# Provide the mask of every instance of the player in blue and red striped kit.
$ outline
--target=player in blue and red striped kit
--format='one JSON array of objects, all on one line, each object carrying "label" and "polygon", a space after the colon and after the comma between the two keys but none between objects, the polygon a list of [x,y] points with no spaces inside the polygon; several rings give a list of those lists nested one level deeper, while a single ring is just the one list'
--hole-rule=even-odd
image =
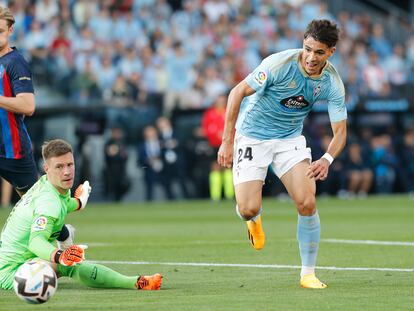
[{"label": "player in blue and red striped kit", "polygon": [[[24,122],[25,116],[32,116],[35,110],[35,102],[34,91],[31,72],[28,64],[15,47],[10,47],[9,40],[13,32],[13,27],[15,20],[13,15],[8,8],[0,7],[0,176],[9,182],[15,189],[17,193],[21,196],[35,184],[38,179],[38,174],[37,169],[32,152],[32,144]],[[73,237],[74,231],[73,227],[64,226],[58,239],[61,243],[62,248],[73,243]]]}]

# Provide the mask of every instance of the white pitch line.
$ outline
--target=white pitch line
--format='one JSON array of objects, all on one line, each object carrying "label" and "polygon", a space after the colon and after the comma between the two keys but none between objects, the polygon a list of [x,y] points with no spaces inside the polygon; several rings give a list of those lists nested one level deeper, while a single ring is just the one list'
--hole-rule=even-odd
[{"label": "white pitch line", "polygon": [[[176,245],[216,245],[241,244],[246,242],[246,240],[233,240],[217,241],[199,240],[197,241],[179,242],[173,243],[169,242],[157,243],[160,245],[169,245],[167,246]],[[82,243],[87,245],[91,247],[104,247],[113,246],[117,247],[124,246],[133,246],[137,244],[137,243],[132,242],[128,243],[115,243],[93,242],[87,242],[83,241]],[[153,245],[153,243],[149,243],[141,242],[138,244],[142,246],[145,245]]]},{"label": "white pitch line", "polygon": [[[260,264],[237,264],[215,263],[194,263],[172,262],[159,262],[137,261],[88,261],[90,262],[102,264],[109,264],[144,265],[153,265],[176,266],[184,266],[219,267],[229,267],[252,268],[259,268],[282,269],[301,269],[301,266],[289,265],[282,265]],[[378,271],[401,272],[414,272],[414,268],[410,269],[396,268],[385,268],[363,267],[327,267],[319,266],[316,268],[322,270],[357,271]]]},{"label": "white pitch line", "polygon": [[[414,246],[414,242],[392,241],[386,241],[364,240],[357,240],[335,239],[322,239],[321,242],[343,244],[353,244],[376,245],[401,246]],[[234,240],[216,241],[200,240],[196,240],[198,241],[180,242],[180,245],[206,245],[215,244],[213,245],[222,244],[237,244],[244,243],[246,240]],[[116,245],[116,246],[135,245],[135,243],[112,243],[90,242],[86,242],[84,243],[92,247],[104,247]],[[294,239],[286,239],[289,241],[294,241]],[[168,243],[170,245],[172,244]]]},{"label": "white pitch line", "polygon": [[320,241],[324,242],[333,243],[354,244],[375,245],[379,245],[400,246],[414,246],[414,242],[410,242],[392,241],[385,241],[365,240],[355,240],[335,239],[323,239]]}]

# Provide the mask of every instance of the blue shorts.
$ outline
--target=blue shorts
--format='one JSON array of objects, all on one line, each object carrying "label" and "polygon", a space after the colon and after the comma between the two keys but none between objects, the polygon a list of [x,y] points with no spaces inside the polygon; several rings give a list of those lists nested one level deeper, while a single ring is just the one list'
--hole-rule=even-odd
[{"label": "blue shorts", "polygon": [[9,182],[15,188],[20,192],[25,192],[31,188],[38,179],[38,174],[36,165],[32,153],[26,157],[20,159],[16,159],[0,158],[0,176]]}]

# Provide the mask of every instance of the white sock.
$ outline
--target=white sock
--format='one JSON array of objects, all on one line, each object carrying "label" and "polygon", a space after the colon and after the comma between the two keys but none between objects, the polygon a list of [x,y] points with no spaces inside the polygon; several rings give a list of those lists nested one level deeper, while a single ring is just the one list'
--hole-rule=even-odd
[{"label": "white sock", "polygon": [[262,211],[262,206],[259,211],[255,216],[250,219],[247,219],[241,215],[237,204],[236,206],[236,213],[242,220],[246,221],[251,220],[251,221],[255,221],[258,216],[260,216],[260,215]]},{"label": "white sock", "polygon": [[302,266],[300,275],[302,279],[305,275],[314,274],[315,272],[315,267]]}]

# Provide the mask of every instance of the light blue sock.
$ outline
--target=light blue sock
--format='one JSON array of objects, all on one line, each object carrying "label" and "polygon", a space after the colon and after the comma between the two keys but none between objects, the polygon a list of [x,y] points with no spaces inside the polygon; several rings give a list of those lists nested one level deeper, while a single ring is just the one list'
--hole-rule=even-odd
[{"label": "light blue sock", "polygon": [[303,277],[304,274],[309,274],[313,272],[316,265],[317,256],[320,239],[320,221],[319,216],[317,211],[314,215],[310,216],[304,216],[298,215],[297,237],[299,244],[300,254],[302,262],[302,269],[301,276]]}]

